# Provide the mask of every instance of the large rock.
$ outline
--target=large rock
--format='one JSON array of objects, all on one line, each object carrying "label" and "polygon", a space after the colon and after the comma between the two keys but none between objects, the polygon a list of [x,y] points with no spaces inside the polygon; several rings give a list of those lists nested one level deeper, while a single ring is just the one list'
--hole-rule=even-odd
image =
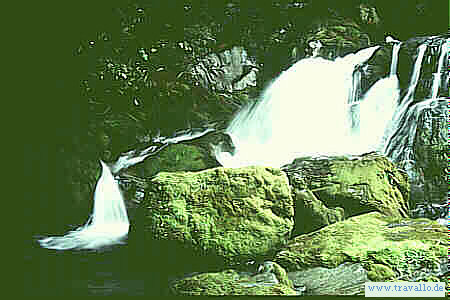
[{"label": "large rock", "polygon": [[[276,255],[274,260],[289,272],[306,270],[317,267],[332,269],[337,267],[344,263],[357,263],[362,265],[367,272],[368,279],[372,281],[384,281],[388,280],[399,281],[425,281],[442,275],[448,272],[447,262],[448,246],[448,238],[447,229],[436,222],[425,218],[421,219],[394,218],[385,216],[378,212],[372,212],[342,221],[308,234],[298,236],[290,241],[288,245]],[[298,278],[294,281],[294,285],[304,284],[308,295],[308,279],[305,278],[303,284]],[[356,278],[362,286],[363,284],[360,279]]]},{"label": "large rock", "polygon": [[305,233],[342,220],[347,217],[373,211],[379,211],[387,215],[401,217],[408,216],[409,190],[407,175],[399,170],[383,156],[373,153],[360,156],[306,158],[298,158],[292,163],[282,168],[288,175],[296,208],[296,233]]},{"label": "large rock", "polygon": [[294,213],[293,204],[287,177],[282,171],[273,168],[253,167],[234,169],[228,169],[219,167],[198,172],[161,172],[149,181],[145,197],[141,204],[146,216],[144,223],[145,230],[158,240],[177,241],[192,248],[198,253],[213,254],[222,258],[224,262],[231,264],[245,261],[266,255],[275,250],[286,242],[293,227],[293,217]]}]

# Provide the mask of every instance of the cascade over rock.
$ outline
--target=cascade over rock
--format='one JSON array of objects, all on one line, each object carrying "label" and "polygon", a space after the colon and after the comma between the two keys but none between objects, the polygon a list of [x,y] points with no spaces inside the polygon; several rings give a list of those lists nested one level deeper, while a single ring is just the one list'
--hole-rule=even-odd
[{"label": "cascade over rock", "polygon": [[[352,82],[352,75],[355,67],[365,63],[380,46],[371,47],[332,61],[317,57],[301,60],[285,71],[267,88],[258,102],[249,105],[240,111],[231,122],[226,131],[230,136],[236,149],[234,153],[225,152],[219,147],[215,148],[217,160],[224,166],[233,167],[256,165],[279,167],[290,162],[296,157],[319,154],[336,155],[355,152],[354,146],[360,142],[351,138],[348,116],[349,108],[347,99]],[[308,110],[321,113],[319,118],[313,114],[307,114]],[[324,82],[329,86],[325,90],[321,87]],[[304,112],[300,118],[296,115],[300,112]]]}]

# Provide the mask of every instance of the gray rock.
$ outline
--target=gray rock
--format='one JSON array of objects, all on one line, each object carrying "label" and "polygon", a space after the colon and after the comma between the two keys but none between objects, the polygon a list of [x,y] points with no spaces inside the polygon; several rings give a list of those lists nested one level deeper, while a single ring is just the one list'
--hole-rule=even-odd
[{"label": "gray rock", "polygon": [[302,271],[288,272],[288,276],[292,281],[295,289],[304,287],[305,291],[305,295],[361,295],[364,291],[364,285],[367,280],[368,282],[367,271],[358,263],[344,263],[335,268],[331,268],[317,267]]}]

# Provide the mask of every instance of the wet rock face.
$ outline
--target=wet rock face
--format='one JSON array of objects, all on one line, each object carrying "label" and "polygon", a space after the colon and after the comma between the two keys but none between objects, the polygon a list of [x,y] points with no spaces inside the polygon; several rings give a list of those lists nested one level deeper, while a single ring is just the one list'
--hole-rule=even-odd
[{"label": "wet rock face", "polygon": [[[416,161],[415,167],[417,175],[417,179],[411,182],[417,192],[410,194],[415,204],[434,204],[441,205],[447,203],[448,182],[446,174],[448,166],[447,155],[448,147],[447,100],[441,100],[437,100],[427,108],[422,110],[418,118],[418,124],[414,142],[414,147],[413,151],[415,155]],[[435,217],[435,213],[429,215],[425,214],[420,214],[418,210],[413,214],[423,217]],[[441,210],[448,213],[448,207],[443,206]],[[445,218],[445,212],[444,215],[439,217]]]},{"label": "wet rock face", "polygon": [[303,271],[288,272],[288,276],[292,281],[295,287],[293,288],[304,287],[305,295],[359,295],[364,294],[365,284],[368,280],[367,275],[367,271],[363,268],[361,264],[345,263],[335,268],[316,267]]},{"label": "wet rock face", "polygon": [[217,54],[213,53],[208,55],[200,61],[201,62],[188,70],[202,87],[218,92],[222,91],[230,92],[243,90],[248,87],[252,87],[256,86],[256,82],[258,70],[255,61],[247,56],[247,51],[242,47],[234,47]]},{"label": "wet rock face", "polygon": [[287,176],[278,169],[258,167],[249,167],[236,169],[215,168],[197,172],[161,172],[148,182],[148,187],[145,191],[145,198],[141,203],[141,207],[144,211],[145,217],[144,229],[157,240],[164,240],[175,241],[192,248],[199,253],[218,255],[228,264],[234,264],[266,255],[287,241],[293,226],[294,209]]},{"label": "wet rock face", "polygon": [[277,254],[274,260],[288,271],[307,270],[316,267],[335,268],[345,262],[360,263],[368,271],[367,275],[370,280],[384,281],[390,279],[412,281],[426,280],[429,276],[440,276],[447,271],[446,263],[448,242],[447,229],[436,222],[428,219],[412,219],[387,217],[378,212],[374,212],[350,218],[350,219],[333,224],[315,232],[299,236],[291,240],[288,245]]},{"label": "wet rock face", "polygon": [[400,171],[384,157],[374,153],[360,156],[313,158],[298,158],[291,164],[287,165],[282,168],[288,175],[289,181],[292,188],[292,193],[296,206],[296,233],[308,232],[339,221],[347,217],[373,211],[379,211],[387,215],[400,217],[408,215],[409,199],[409,187],[406,174]]}]

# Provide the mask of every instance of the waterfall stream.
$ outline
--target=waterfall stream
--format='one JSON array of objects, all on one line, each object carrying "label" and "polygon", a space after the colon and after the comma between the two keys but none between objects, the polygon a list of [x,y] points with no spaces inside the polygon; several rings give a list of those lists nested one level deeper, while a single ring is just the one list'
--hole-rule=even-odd
[{"label": "waterfall stream", "polygon": [[112,167],[108,167],[104,162],[100,161],[102,168],[102,173],[100,178],[97,183],[94,196],[94,207],[93,212],[86,224],[60,237],[49,237],[39,240],[40,245],[45,248],[57,250],[80,249],[99,249],[103,247],[118,244],[122,244],[127,236],[129,228],[129,222],[126,207],[117,181],[115,180],[114,175],[124,169],[128,168],[141,162],[150,156],[154,155],[170,144],[175,144],[183,141],[190,140],[200,137],[215,130],[211,128],[201,129],[194,128],[177,132],[171,137],[165,137],[157,136],[151,141],[154,145],[147,147],[141,151],[133,150],[126,152],[119,157]]}]

